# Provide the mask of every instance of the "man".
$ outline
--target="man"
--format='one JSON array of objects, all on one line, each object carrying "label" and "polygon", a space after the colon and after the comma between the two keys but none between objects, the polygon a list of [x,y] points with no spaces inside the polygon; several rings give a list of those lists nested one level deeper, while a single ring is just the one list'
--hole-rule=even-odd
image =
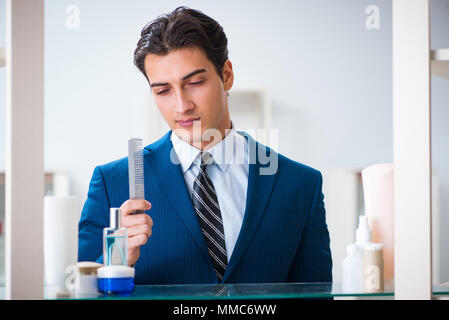
[{"label": "man", "polygon": [[[232,88],[234,77],[232,65],[228,58],[227,39],[221,26],[213,19],[196,10],[181,7],[166,15],[160,16],[143,29],[135,53],[135,64],[146,77],[158,108],[171,130],[159,140],[144,149],[145,200],[129,199],[127,157],[95,168],[79,225],[79,261],[102,261],[102,229],[108,226],[109,207],[121,207],[122,225],[128,229],[128,264],[135,267],[137,284],[221,283],[276,282],[332,282],[332,264],[322,191],[322,178],[319,171],[293,161],[258,143],[244,132],[237,132],[232,124],[228,106],[228,91]],[[144,214],[130,214],[136,210],[145,210]]]}]

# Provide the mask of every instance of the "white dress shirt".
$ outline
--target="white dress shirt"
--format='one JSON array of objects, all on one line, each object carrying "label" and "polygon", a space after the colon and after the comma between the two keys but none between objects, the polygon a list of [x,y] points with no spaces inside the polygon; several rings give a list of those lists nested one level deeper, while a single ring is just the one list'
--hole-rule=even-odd
[{"label": "white dress shirt", "polygon": [[[246,138],[239,133],[232,129],[225,138],[208,150],[214,160],[212,164],[208,165],[206,170],[214,186],[217,196],[223,223],[227,256],[227,260],[229,261],[236,243],[242,224],[246,206],[248,179],[249,168],[248,155],[248,150]],[[199,172],[201,162],[199,157],[201,150],[180,139],[177,135],[171,132],[171,140],[179,160],[187,187],[191,197],[194,182]]]}]

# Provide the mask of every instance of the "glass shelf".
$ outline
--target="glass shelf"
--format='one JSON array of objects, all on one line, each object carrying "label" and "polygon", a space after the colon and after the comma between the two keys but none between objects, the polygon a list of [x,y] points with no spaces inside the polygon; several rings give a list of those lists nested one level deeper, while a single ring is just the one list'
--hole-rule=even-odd
[{"label": "glass shelf", "polygon": [[343,292],[341,283],[262,283],[240,284],[206,284],[184,285],[140,285],[136,286],[135,291],[129,296],[104,295],[92,296],[67,296],[66,299],[112,299],[165,300],[201,300],[254,299],[282,299],[303,298],[314,299],[318,298],[323,299],[341,296],[347,296],[351,297],[360,296],[393,296],[393,281],[386,281],[384,291],[376,293],[353,293]]},{"label": "glass shelf", "polygon": [[[294,299],[304,298],[313,299],[320,298],[349,297],[394,297],[393,279],[385,280],[385,287],[383,292],[375,293],[371,293],[343,292],[341,283],[264,283],[242,284],[205,284],[183,285],[137,285],[133,293],[128,296],[108,295],[110,296],[98,295],[86,295],[80,296],[73,293],[65,296],[50,297],[45,293],[45,299],[126,299],[149,300],[201,300],[252,299]],[[449,295],[449,283],[433,286],[433,294],[435,298],[445,295]],[[4,286],[0,286],[0,299],[4,299]]]}]

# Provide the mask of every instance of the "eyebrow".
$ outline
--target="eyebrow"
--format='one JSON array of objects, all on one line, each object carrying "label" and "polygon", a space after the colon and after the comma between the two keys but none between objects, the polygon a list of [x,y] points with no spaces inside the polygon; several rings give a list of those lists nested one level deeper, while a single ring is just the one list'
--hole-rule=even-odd
[{"label": "eyebrow", "polygon": [[[182,80],[185,80],[197,74],[206,72],[206,69],[198,69],[196,70],[191,72],[183,77]],[[151,89],[152,88],[158,86],[164,86],[170,84],[168,83],[152,83],[154,84],[150,84]]]}]

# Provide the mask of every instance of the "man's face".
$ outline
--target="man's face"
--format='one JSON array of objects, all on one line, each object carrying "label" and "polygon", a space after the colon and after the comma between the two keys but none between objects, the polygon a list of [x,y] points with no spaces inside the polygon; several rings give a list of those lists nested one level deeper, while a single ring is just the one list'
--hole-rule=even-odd
[{"label": "man's face", "polygon": [[[194,47],[174,50],[165,55],[148,54],[145,59],[145,69],[156,104],[168,125],[174,131],[184,140],[188,142],[198,141],[198,135],[195,139],[192,132],[201,126],[201,134],[208,129],[217,129],[221,132],[230,127],[230,120],[228,108],[226,91],[232,87],[233,80],[232,65],[228,59],[225,64],[223,71],[223,82],[217,73],[213,64],[201,49]],[[200,134],[197,130],[195,134]]]}]

